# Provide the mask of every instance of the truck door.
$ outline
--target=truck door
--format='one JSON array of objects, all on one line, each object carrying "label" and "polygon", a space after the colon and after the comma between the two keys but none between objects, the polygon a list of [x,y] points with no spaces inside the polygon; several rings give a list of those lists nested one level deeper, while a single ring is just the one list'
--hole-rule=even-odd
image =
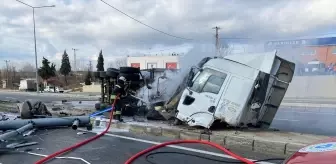
[{"label": "truck door", "polygon": [[183,121],[185,121],[191,126],[200,126],[204,127],[209,128],[214,121],[214,114],[223,90],[227,80],[226,80],[228,75],[226,73],[214,70],[209,68],[204,68],[194,80],[191,86],[183,92],[180,102],[179,102],[177,118]]}]

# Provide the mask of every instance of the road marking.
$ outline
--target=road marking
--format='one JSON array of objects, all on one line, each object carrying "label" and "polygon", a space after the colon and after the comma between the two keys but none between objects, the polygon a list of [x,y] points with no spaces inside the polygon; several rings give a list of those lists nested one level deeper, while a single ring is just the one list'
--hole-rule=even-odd
[{"label": "road marking", "polygon": [[[168,147],[183,150],[197,153],[209,155],[225,158],[234,159],[236,158],[231,157],[231,156],[219,153],[212,152],[196,149],[184,147],[182,146],[169,145],[165,147]],[[163,143],[152,141],[136,138],[119,135],[108,133],[104,134],[111,137],[113,137],[120,138],[134,141],[151,144],[156,145],[162,144]],[[264,162],[258,162],[258,164],[274,164],[276,163]],[[83,129],[78,129],[80,130],[88,132],[92,132]],[[253,159],[251,159],[245,158],[252,161],[256,161]],[[94,132],[92,133],[97,133],[97,134],[101,132]]]}]

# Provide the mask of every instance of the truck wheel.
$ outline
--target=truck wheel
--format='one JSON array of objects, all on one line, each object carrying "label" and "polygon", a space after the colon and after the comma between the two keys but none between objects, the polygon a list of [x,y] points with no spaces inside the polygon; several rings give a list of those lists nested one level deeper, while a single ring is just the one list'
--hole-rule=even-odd
[{"label": "truck wheel", "polygon": [[119,70],[118,70],[114,68],[108,68],[106,72],[107,77],[113,78],[117,78],[119,74]]},{"label": "truck wheel", "polygon": [[139,68],[129,67],[120,67],[120,73],[128,74],[133,73],[140,73],[140,69]]},{"label": "truck wheel", "polygon": [[128,74],[122,73],[119,75],[124,77],[129,81],[140,81],[140,75],[138,74]]}]

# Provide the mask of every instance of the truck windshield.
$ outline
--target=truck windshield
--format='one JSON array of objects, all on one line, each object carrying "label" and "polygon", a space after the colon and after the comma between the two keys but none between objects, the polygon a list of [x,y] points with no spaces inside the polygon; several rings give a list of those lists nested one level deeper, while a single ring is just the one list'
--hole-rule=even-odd
[{"label": "truck windshield", "polygon": [[227,74],[211,69],[207,68],[205,68],[197,77],[194,81],[192,87],[190,88],[191,90],[199,93],[203,92],[207,92],[211,93],[218,94],[225,79],[227,75]]}]

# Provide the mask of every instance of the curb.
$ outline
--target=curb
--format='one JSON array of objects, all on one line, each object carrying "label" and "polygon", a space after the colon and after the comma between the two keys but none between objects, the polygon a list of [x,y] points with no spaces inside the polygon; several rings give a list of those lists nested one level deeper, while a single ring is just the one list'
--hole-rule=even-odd
[{"label": "curb", "polygon": [[173,139],[184,139],[205,140],[210,141],[224,146],[229,149],[233,148],[242,150],[242,149],[254,152],[279,156],[286,157],[297,151],[301,148],[307,145],[298,143],[292,143],[294,142],[289,143],[273,141],[263,140],[250,138],[239,136],[224,136],[203,134],[199,132],[193,132],[176,128],[166,128],[144,125],[139,125],[123,123],[118,123],[116,124],[112,124],[110,128],[126,129],[133,133],[142,135],[157,136],[161,136]]}]

